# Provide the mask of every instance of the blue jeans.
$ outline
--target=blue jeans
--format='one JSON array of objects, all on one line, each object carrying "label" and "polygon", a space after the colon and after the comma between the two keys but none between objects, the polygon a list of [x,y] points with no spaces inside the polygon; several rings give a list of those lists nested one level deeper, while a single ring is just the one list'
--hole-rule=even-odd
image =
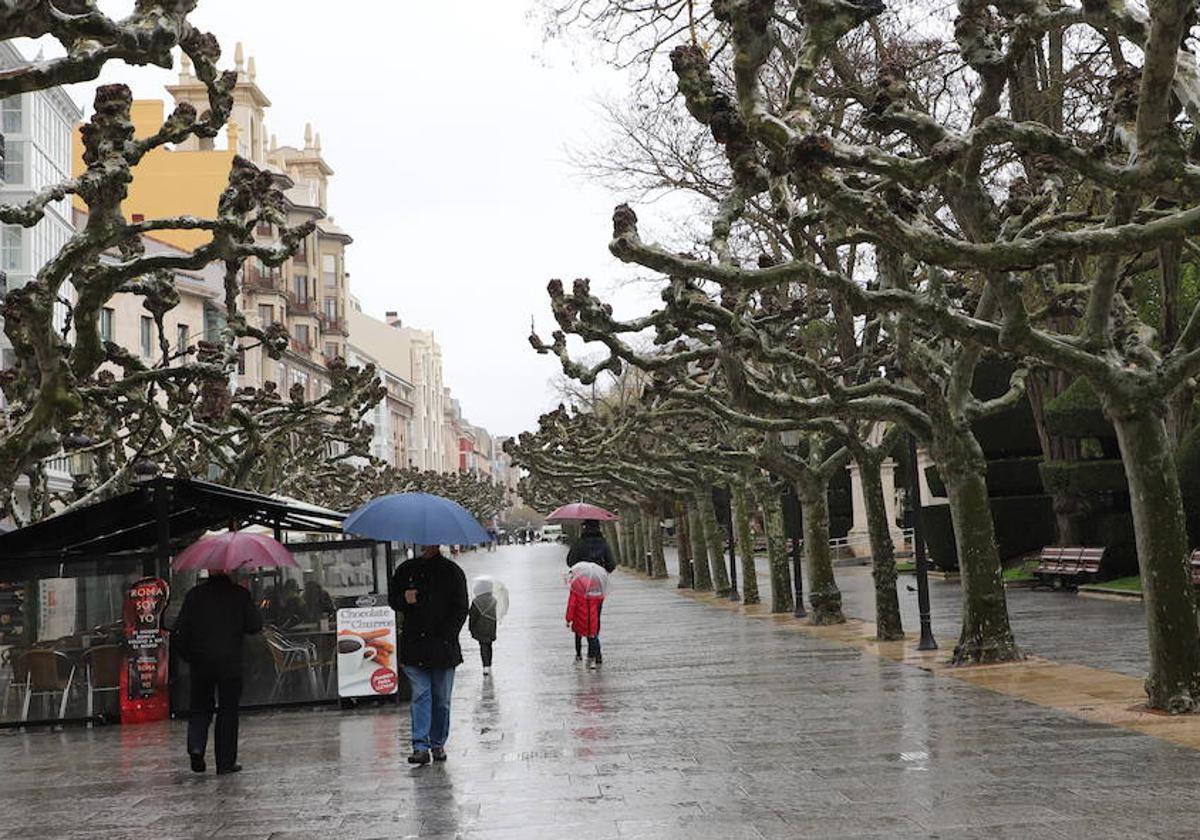
[{"label": "blue jeans", "polygon": [[450,721],[450,708],[455,672],[455,668],[428,669],[405,665],[404,672],[412,688],[412,697],[410,706],[411,720],[411,737],[414,750],[425,750],[444,747],[448,737]]}]

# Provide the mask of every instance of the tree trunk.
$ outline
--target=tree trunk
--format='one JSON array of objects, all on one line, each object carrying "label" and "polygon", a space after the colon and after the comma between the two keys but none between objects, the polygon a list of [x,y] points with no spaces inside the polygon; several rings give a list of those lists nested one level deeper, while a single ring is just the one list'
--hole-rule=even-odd
[{"label": "tree trunk", "polygon": [[940,429],[935,425],[934,454],[946,485],[958,552],[963,595],[962,630],[953,657],[954,664],[984,663],[1021,659],[1010,625],[985,477],[986,461],[979,443],[970,432],[961,435],[952,425],[949,429]]},{"label": "tree trunk", "polygon": [[602,532],[609,547],[615,562],[619,565],[623,565],[622,556],[622,548],[620,544],[618,526],[612,522],[604,522],[602,525]]},{"label": "tree trunk", "polygon": [[771,613],[792,613],[794,609],[794,592],[787,547],[787,542],[782,500],[775,488],[767,488],[765,492],[759,495],[759,501],[764,513],[764,528],[766,536],[771,587]]},{"label": "tree trunk", "polygon": [[756,604],[760,602],[753,549],[753,536],[751,532],[750,507],[746,489],[735,485],[732,489],[732,504],[734,531],[736,536],[737,552],[741,558],[743,585],[743,604]]},{"label": "tree trunk", "polygon": [[651,567],[650,571],[651,577],[658,579],[666,578],[668,574],[664,551],[663,534],[659,512],[660,508],[657,505],[649,517],[651,542]]},{"label": "tree trunk", "polygon": [[881,475],[881,463],[879,457],[866,457],[858,462],[872,554],[872,575],[874,580],[877,639],[883,641],[904,639],[904,634],[898,601],[894,546],[891,536]]},{"label": "tree trunk", "polygon": [[633,525],[633,540],[635,548],[635,555],[633,559],[633,568],[638,571],[644,573],[646,569],[645,557],[646,555],[646,538],[643,518],[639,508],[635,513],[635,519]]},{"label": "tree trunk", "polygon": [[692,547],[690,539],[691,530],[687,505],[681,501],[675,501],[675,520],[676,524],[675,533],[679,569],[678,580],[678,589],[692,588],[694,584],[692,560]]},{"label": "tree trunk", "polygon": [[727,570],[724,561],[724,542],[720,525],[715,512],[711,491],[707,488],[698,493],[698,503],[700,507],[711,570],[714,592],[719,596],[728,595],[731,589]]},{"label": "tree trunk", "polygon": [[1200,640],[1198,636],[1195,598],[1188,559],[1188,545],[1181,494],[1164,420],[1154,412],[1144,412],[1112,418],[1117,432],[1130,493],[1136,543],[1149,638],[1150,672],[1145,684],[1149,707],[1175,713],[1195,711],[1200,703]]},{"label": "tree trunk", "polygon": [[632,508],[623,508],[621,514],[619,526],[621,547],[620,562],[626,569],[633,565],[634,550],[632,535],[632,525],[634,513]]},{"label": "tree trunk", "polygon": [[801,501],[804,547],[805,557],[808,563],[810,614],[810,623],[817,625],[844,624],[845,618],[842,609],[842,598],[835,579],[831,553],[829,547],[829,534],[828,483],[825,479],[815,478],[810,480],[797,482],[797,491]]},{"label": "tree trunk", "polygon": [[712,591],[713,587],[712,578],[709,570],[706,540],[701,516],[698,505],[694,503],[689,508],[689,528],[692,544],[694,587],[695,591]]}]

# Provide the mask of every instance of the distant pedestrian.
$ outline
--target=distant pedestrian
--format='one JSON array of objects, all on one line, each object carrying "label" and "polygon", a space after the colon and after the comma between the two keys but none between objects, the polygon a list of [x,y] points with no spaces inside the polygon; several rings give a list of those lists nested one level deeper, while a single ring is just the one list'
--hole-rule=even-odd
[{"label": "distant pedestrian", "polygon": [[572,566],[567,573],[569,589],[569,595],[565,618],[567,626],[574,632],[576,641],[576,661],[580,660],[580,639],[587,638],[587,668],[596,668],[603,664],[600,641],[600,617],[607,587],[608,573],[602,566],[588,562],[581,562]]},{"label": "distant pedestrian", "polygon": [[212,572],[207,580],[193,587],[186,595],[172,634],[172,641],[181,657],[190,664],[190,712],[187,733],[187,750],[193,772],[204,772],[209,728],[213,715],[214,691],[216,696],[216,720],[214,747],[217,775],[239,772],[242,766],[237,763],[239,712],[242,681],[243,643],[245,635],[261,632],[261,616],[249,592],[225,573]]},{"label": "distant pedestrian", "polygon": [[500,583],[487,576],[481,576],[472,582],[473,597],[470,606],[468,620],[468,627],[470,635],[479,642],[483,675],[490,675],[493,658],[493,645],[497,638],[497,630],[499,621],[507,611],[508,597],[506,588]]},{"label": "distant pedestrian", "polygon": [[[602,567],[605,572],[611,573],[615,568],[616,564],[606,540],[602,535],[598,520],[584,520],[580,537],[569,550],[566,561],[568,568],[580,562],[590,562]],[[582,661],[582,643],[585,636],[577,633],[574,640],[576,661]]]},{"label": "distant pedestrian", "polygon": [[446,760],[445,745],[449,734],[451,698],[456,667],[463,661],[458,637],[469,611],[465,574],[457,564],[442,554],[439,546],[427,544],[419,555],[402,563],[395,571],[391,581],[389,601],[403,617],[400,641],[400,660],[412,688],[412,699],[410,703],[412,752],[408,759],[409,763],[421,765]]}]

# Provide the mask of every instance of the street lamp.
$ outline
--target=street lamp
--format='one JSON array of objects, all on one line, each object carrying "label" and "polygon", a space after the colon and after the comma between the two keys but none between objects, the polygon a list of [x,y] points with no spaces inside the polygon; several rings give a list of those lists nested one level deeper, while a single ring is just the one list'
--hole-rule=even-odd
[{"label": "street lamp", "polygon": [[938,647],[934,638],[931,625],[931,612],[928,579],[928,565],[923,537],[921,502],[917,457],[916,436],[909,432],[908,436],[908,492],[913,531],[913,546],[917,583],[920,629],[920,639],[917,650],[934,650]]},{"label": "street lamp", "polygon": [[[807,613],[804,606],[802,561],[801,563],[801,525],[802,511],[794,485],[792,485],[790,494],[782,493],[781,503],[786,504],[789,500],[792,504],[792,520],[794,527],[790,533],[793,568],[794,600],[794,617],[801,618],[806,617]],[[780,432],[780,442],[786,447],[798,448],[801,441],[801,433],[798,429]]]},{"label": "street lamp", "polygon": [[734,601],[739,600],[736,557],[732,501],[732,487],[726,486],[725,509],[729,543],[728,548],[730,587],[729,600]]},{"label": "street lamp", "polygon": [[62,439],[62,446],[67,454],[68,470],[73,480],[73,485],[72,489],[76,497],[81,497],[87,492],[95,462],[95,457],[91,448],[97,443],[94,439],[83,433],[76,431],[66,435]]}]

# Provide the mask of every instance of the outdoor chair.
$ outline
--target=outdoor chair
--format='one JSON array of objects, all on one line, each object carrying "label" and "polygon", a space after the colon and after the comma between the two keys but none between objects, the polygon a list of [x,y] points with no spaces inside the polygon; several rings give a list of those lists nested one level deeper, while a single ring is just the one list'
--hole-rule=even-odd
[{"label": "outdoor chair", "polygon": [[120,645],[101,645],[87,649],[83,657],[87,694],[86,714],[89,719],[94,715],[94,694],[102,692],[120,692],[120,674],[123,661],[123,651]]},{"label": "outdoor chair", "polygon": [[59,709],[59,719],[64,718],[71,687],[73,683],[76,669],[69,656],[61,651],[46,649],[35,649],[27,652],[23,658],[27,671],[26,688],[21,717],[22,722],[27,720],[32,698],[36,695],[52,699],[54,694],[62,694]]},{"label": "outdoor chair", "polygon": [[276,674],[276,678],[268,702],[275,700],[284,682],[289,674],[307,672],[314,700],[321,696],[317,675],[317,658],[314,646],[310,643],[303,643],[286,637],[273,627],[266,627],[263,631],[263,635],[271,654]]}]

